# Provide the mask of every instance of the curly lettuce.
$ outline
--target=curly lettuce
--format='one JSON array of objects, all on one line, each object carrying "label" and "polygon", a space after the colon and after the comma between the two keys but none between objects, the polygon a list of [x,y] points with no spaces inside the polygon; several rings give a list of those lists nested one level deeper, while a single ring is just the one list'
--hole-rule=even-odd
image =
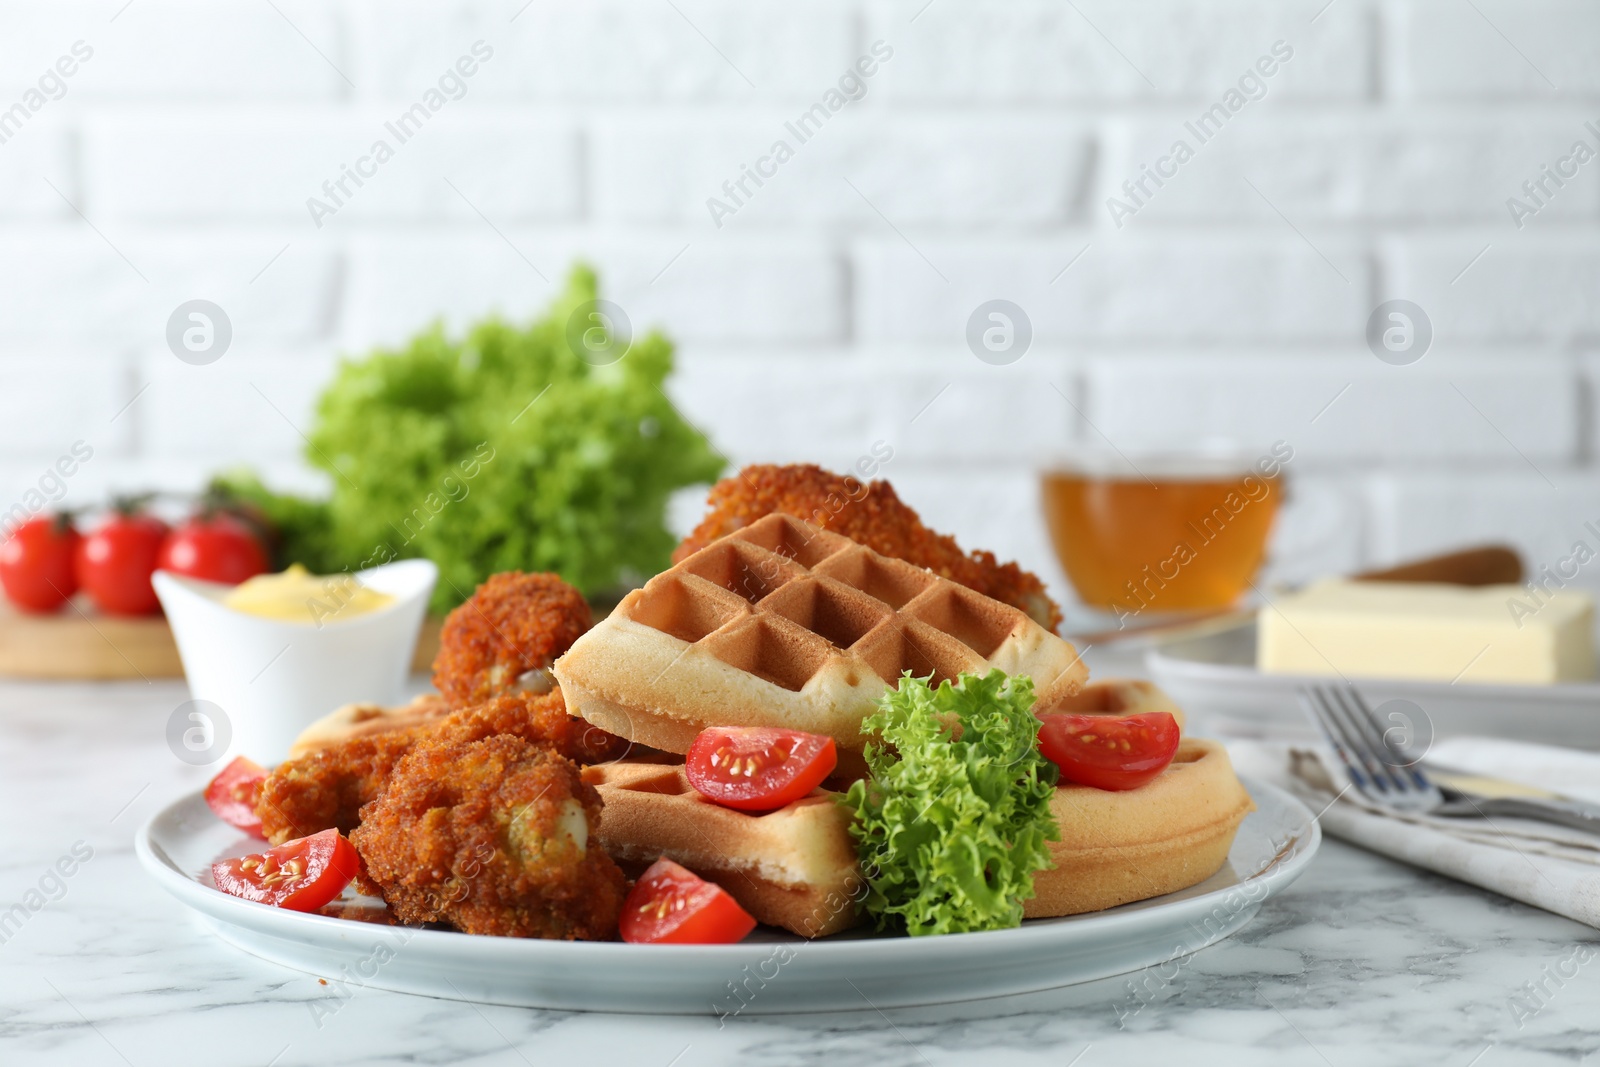
[{"label": "curly lettuce", "polygon": [[1022,920],[1023,902],[1033,897],[1033,874],[1051,865],[1047,842],[1060,839],[1050,808],[1058,770],[1037,751],[1038,720],[1031,712],[1034,699],[1032,679],[994,670],[982,677],[968,673],[936,687],[907,674],[863,722],[863,731],[876,737],[864,750],[871,778],[855,782],[842,801],[856,814],[852,827],[867,888],[862,905],[880,928],[915,936],[1016,927]]},{"label": "curly lettuce", "polygon": [[666,568],[676,541],[664,522],[669,496],[680,488],[714,481],[724,463],[700,432],[680,416],[662,388],[673,367],[673,344],[657,332],[633,338],[623,358],[604,364],[574,351],[571,325],[598,296],[595,273],[580,265],[545,316],[521,327],[491,317],[454,338],[435,325],[396,349],[381,349],[342,364],[318,403],[305,458],[328,474],[332,493],[325,501],[307,501],[270,492],[248,476],[233,475],[224,486],[275,523],[283,556],[325,573],[421,555],[441,568],[432,606],[439,613],[459,604],[486,577],[501,570],[554,571],[590,595],[632,583]]}]

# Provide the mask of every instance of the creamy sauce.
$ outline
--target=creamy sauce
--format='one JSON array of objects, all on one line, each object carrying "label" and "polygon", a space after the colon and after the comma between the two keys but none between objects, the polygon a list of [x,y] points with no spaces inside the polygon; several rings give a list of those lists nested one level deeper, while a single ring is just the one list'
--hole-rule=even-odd
[{"label": "creamy sauce", "polygon": [[302,565],[294,564],[281,573],[256,576],[247,580],[229,592],[222,602],[225,606],[244,613],[262,617],[317,626],[378,610],[391,604],[396,598],[361,585],[352,575],[344,574],[323,576],[313,575]]}]

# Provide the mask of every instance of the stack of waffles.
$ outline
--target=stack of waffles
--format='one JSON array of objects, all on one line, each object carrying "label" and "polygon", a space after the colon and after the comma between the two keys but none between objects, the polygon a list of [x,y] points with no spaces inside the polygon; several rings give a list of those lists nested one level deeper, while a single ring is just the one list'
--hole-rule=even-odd
[{"label": "stack of waffles", "polygon": [[855,846],[849,832],[850,815],[832,793],[821,789],[778,810],[758,815],[722,807],[701,797],[689,783],[682,766],[627,759],[583,768],[583,778],[599,790],[604,804],[599,827],[600,840],[615,860],[636,872],[664,855],[722,886],[757,920],[812,938],[836,932],[857,923],[856,905],[867,888],[858,871]]},{"label": "stack of waffles", "polygon": [[[995,668],[1034,679],[1039,711],[1071,705],[1088,675],[1074,648],[1013,607],[787,515],[772,514],[713,543],[628,595],[609,617],[579,639],[554,667],[569,709],[601,728],[653,749],[684,754],[700,731],[711,726],[773,726],[829,735],[838,743],[840,777],[864,774],[862,720],[905,672],[938,682]],[[759,920],[814,937],[853,923],[854,906],[832,908],[829,902],[860,891],[846,814],[824,790],[771,814],[749,816],[703,801],[673,767],[626,760],[586,771],[606,802],[599,835],[611,852],[648,859],[665,854],[721,884]]]}]

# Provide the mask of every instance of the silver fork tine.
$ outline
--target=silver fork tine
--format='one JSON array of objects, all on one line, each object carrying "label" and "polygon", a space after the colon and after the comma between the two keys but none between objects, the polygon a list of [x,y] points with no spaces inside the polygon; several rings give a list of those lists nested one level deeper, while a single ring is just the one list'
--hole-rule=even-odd
[{"label": "silver fork tine", "polygon": [[1410,760],[1397,743],[1391,741],[1381,720],[1359,692],[1352,688],[1349,693],[1353,705],[1361,719],[1365,721],[1369,734],[1374,737],[1380,751],[1387,754],[1386,765],[1396,778],[1407,781],[1411,788],[1424,791],[1433,791],[1435,787],[1418,765],[1416,760]]},{"label": "silver fork tine", "polygon": [[1373,777],[1394,793],[1405,794],[1414,791],[1412,783],[1403,776],[1395,773],[1395,761],[1371,715],[1364,714],[1350,698],[1349,687],[1331,687],[1329,695],[1357,750]]},{"label": "silver fork tine", "polygon": [[1357,723],[1353,721],[1343,701],[1338,687],[1331,685],[1324,687],[1324,698],[1331,710],[1331,714],[1340,725],[1353,752],[1360,761],[1377,787],[1380,795],[1379,799],[1391,804],[1399,800],[1403,789],[1393,781],[1383,760],[1377,757]]},{"label": "silver fork tine", "polygon": [[1382,725],[1375,714],[1352,686],[1342,692],[1335,690],[1327,695],[1340,707],[1347,734],[1357,740],[1368,768],[1377,767],[1371,773],[1389,783],[1385,796],[1372,798],[1397,810],[1427,812],[1438,809],[1444,802],[1443,794],[1417,769],[1404,767],[1401,756],[1385,736]]},{"label": "silver fork tine", "polygon": [[1359,791],[1380,800],[1385,790],[1380,790],[1353,752],[1350,745],[1344,736],[1345,731],[1333,716],[1328,700],[1328,696],[1321,686],[1311,686],[1299,690],[1302,701],[1344,767],[1352,782]]}]

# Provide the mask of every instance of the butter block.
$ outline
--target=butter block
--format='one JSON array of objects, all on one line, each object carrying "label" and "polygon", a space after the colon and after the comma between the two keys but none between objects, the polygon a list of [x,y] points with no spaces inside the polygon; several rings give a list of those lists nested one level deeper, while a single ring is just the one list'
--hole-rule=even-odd
[{"label": "butter block", "polygon": [[1355,677],[1377,677],[1464,682],[1533,684],[1594,680],[1593,598],[1586,592],[1565,589],[1532,591],[1513,585],[1470,587],[1429,583],[1358,582],[1332,579],[1275,599],[1258,614],[1257,665],[1262,672]]}]

